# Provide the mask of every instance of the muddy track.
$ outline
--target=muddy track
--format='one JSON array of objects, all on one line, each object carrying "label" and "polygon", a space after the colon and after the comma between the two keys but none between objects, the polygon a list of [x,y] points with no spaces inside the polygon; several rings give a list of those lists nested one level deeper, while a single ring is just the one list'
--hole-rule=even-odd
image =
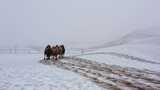
[{"label": "muddy track", "polygon": [[160,65],[160,62],[156,62],[142,58],[130,55],[121,53],[113,52],[97,52],[93,53],[89,53],[72,56],[74,57],[88,55],[100,54],[104,55],[102,54],[116,56],[122,58],[120,57],[125,58],[131,60],[133,60],[143,62],[152,64],[156,64]]},{"label": "muddy track", "polygon": [[49,60],[50,61],[46,61],[42,60],[40,62],[44,64],[50,65],[54,65],[60,68],[67,70],[72,71],[81,75],[89,79],[105,89],[110,90],[160,90],[160,76],[157,74],[153,72],[147,71],[143,71],[132,68],[124,68],[117,66],[113,65],[113,66],[88,60],[79,58],[71,57],[65,57],[65,58],[58,61],[53,62]]}]

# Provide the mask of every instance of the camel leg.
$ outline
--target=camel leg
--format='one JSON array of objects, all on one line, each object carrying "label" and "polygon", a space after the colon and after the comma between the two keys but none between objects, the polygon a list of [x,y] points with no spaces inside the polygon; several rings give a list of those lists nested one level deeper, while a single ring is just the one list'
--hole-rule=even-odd
[{"label": "camel leg", "polygon": [[52,60],[55,61],[56,59],[55,55],[54,57],[53,55]]},{"label": "camel leg", "polygon": [[55,60],[55,56],[52,57],[53,61]]},{"label": "camel leg", "polygon": [[61,59],[61,56],[59,55],[58,54],[58,58]]},{"label": "camel leg", "polygon": [[58,60],[57,54],[55,57],[55,60]]},{"label": "camel leg", "polygon": [[61,60],[63,57],[61,54],[60,56]]},{"label": "camel leg", "polygon": [[61,55],[61,58],[65,57],[63,56],[65,55]]},{"label": "camel leg", "polygon": [[44,53],[44,61],[46,58],[45,57],[46,55]]},{"label": "camel leg", "polygon": [[47,55],[47,60],[50,60],[50,55]]},{"label": "camel leg", "polygon": [[47,57],[47,60],[49,60],[49,57]]},{"label": "camel leg", "polygon": [[56,56],[55,55],[54,60],[56,60]]}]

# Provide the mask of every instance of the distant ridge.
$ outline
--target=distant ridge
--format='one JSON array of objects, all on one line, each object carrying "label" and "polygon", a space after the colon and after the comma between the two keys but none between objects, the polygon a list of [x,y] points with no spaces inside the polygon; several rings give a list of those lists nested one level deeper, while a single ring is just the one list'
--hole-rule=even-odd
[{"label": "distant ridge", "polygon": [[86,51],[94,50],[96,49],[107,48],[117,46],[128,44],[136,43],[137,44],[143,44],[141,43],[150,44],[156,44],[160,45],[160,29],[156,28],[151,28],[153,29],[149,28],[151,29],[140,30],[136,30],[125,35],[116,40],[104,43],[104,44],[99,45],[87,48]]}]

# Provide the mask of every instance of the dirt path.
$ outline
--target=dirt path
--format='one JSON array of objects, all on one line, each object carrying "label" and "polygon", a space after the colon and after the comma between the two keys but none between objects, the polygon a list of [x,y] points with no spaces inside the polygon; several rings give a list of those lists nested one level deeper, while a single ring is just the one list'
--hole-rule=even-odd
[{"label": "dirt path", "polygon": [[95,55],[100,54],[104,55],[102,54],[107,55],[116,56],[121,58],[121,57],[126,59],[138,61],[147,63],[160,65],[160,62],[155,62],[150,60],[146,60],[146,59],[134,56],[126,54],[114,52],[97,52],[93,53],[89,53],[77,55],[71,56],[74,57],[88,55]]},{"label": "dirt path", "polygon": [[97,84],[105,89],[110,90],[160,90],[160,75],[159,75],[156,73],[149,71],[143,71],[132,68],[124,68],[117,66],[113,65],[109,65],[88,60],[79,58],[71,57],[66,57],[63,59],[55,62],[49,61],[51,60],[47,61],[41,60],[40,62],[44,64],[50,65],[54,65],[60,68],[72,71],[81,75],[91,80]]}]

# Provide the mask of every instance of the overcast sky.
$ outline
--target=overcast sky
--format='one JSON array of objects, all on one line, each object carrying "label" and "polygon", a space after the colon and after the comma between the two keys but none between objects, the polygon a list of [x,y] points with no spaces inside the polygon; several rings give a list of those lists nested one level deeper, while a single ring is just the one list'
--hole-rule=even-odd
[{"label": "overcast sky", "polygon": [[160,26],[160,0],[0,0],[0,45],[16,45],[14,44],[20,45],[41,44],[43,45],[49,43],[64,43],[81,42],[83,43],[88,42],[109,41],[127,33],[133,30]]}]

